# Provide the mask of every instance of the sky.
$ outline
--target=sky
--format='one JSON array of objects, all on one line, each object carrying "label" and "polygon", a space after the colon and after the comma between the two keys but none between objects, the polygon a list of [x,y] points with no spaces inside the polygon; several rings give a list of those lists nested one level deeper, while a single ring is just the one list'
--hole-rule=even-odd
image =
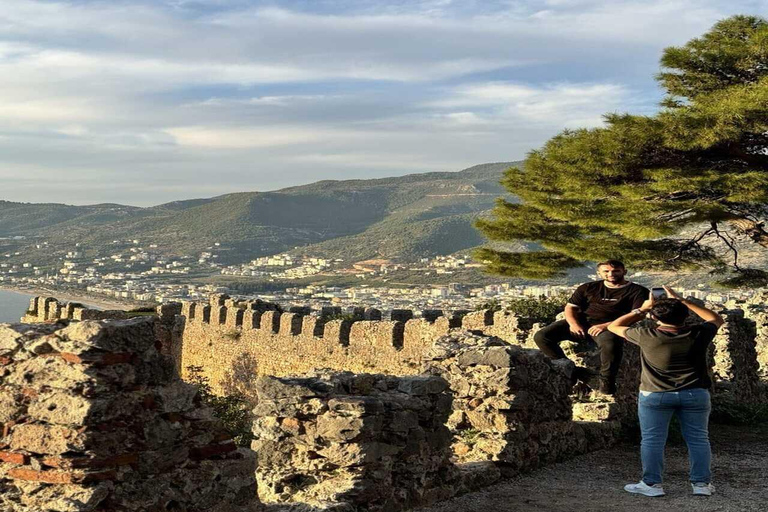
[{"label": "sky", "polygon": [[563,129],[600,126],[604,112],[654,113],[663,94],[653,79],[663,47],[680,45],[708,30],[716,21],[733,14],[768,15],[768,2],[757,0],[83,0],[60,1],[1,0],[0,15],[0,200],[84,204],[111,202],[141,206],[242,191],[264,191],[326,179],[362,179],[435,171],[456,171],[480,163],[519,160]]}]

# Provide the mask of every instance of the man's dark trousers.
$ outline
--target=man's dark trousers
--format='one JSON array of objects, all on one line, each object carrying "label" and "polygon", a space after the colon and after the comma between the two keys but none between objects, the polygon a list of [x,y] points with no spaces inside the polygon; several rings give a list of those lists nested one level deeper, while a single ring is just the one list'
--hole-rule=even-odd
[{"label": "man's dark trousers", "polygon": [[[615,390],[616,380],[623,353],[624,339],[606,330],[594,337],[587,333],[586,338],[594,341],[600,349],[601,366],[600,371],[600,378],[607,386],[607,390]],[[550,358],[556,359],[567,358],[560,345],[561,342],[566,340],[579,341],[572,333],[566,320],[561,320],[553,323],[536,332],[533,339],[541,351]],[[591,326],[587,322],[581,322],[587,331]]]}]

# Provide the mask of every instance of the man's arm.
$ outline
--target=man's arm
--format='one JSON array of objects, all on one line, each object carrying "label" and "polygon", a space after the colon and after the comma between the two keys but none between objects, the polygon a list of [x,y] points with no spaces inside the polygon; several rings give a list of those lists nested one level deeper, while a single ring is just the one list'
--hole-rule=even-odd
[{"label": "man's arm", "polygon": [[570,332],[575,336],[579,338],[584,338],[586,335],[586,331],[584,327],[580,322],[578,316],[581,311],[580,307],[569,302],[565,307],[564,315],[569,327]]},{"label": "man's arm", "polygon": [[664,288],[667,293],[668,297],[680,300],[688,309],[692,311],[703,320],[717,326],[718,328],[724,324],[724,320],[721,315],[705,307],[685,299],[672,289],[666,286]]}]

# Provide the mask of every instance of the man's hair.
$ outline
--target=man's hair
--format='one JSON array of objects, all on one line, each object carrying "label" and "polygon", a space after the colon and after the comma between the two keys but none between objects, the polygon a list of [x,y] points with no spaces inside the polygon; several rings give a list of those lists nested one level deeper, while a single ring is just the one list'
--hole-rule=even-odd
[{"label": "man's hair", "polygon": [[667,298],[655,301],[651,310],[651,315],[661,322],[668,324],[679,326],[684,324],[686,319],[688,316],[688,308],[680,300]]},{"label": "man's hair", "polygon": [[604,261],[597,264],[597,266],[598,270],[601,266],[611,266],[615,268],[618,268],[625,269],[625,267],[624,263],[618,260],[610,259],[605,261]]}]

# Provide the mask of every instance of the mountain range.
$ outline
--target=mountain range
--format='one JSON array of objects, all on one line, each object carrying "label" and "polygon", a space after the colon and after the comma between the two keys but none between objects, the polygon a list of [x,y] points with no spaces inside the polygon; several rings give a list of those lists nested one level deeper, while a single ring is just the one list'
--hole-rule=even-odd
[{"label": "mountain range", "polygon": [[520,162],[502,162],[478,165],[458,172],[435,172],[380,179],[356,180],[329,180],[267,192],[242,192],[204,199],[183,200],[145,208],[115,204],[76,206],[61,204],[35,204],[0,201],[0,237],[24,236],[28,240],[46,240],[53,249],[72,248],[77,241],[89,252],[98,254],[114,240],[137,239],[143,244],[158,244],[158,250],[169,255],[194,255],[216,243],[220,243],[222,263],[238,263],[257,257],[287,251],[354,261],[375,258],[410,261],[423,257],[450,254],[483,244],[483,238],[472,226],[473,220],[489,211],[497,198],[508,194],[499,184],[503,171]]}]

